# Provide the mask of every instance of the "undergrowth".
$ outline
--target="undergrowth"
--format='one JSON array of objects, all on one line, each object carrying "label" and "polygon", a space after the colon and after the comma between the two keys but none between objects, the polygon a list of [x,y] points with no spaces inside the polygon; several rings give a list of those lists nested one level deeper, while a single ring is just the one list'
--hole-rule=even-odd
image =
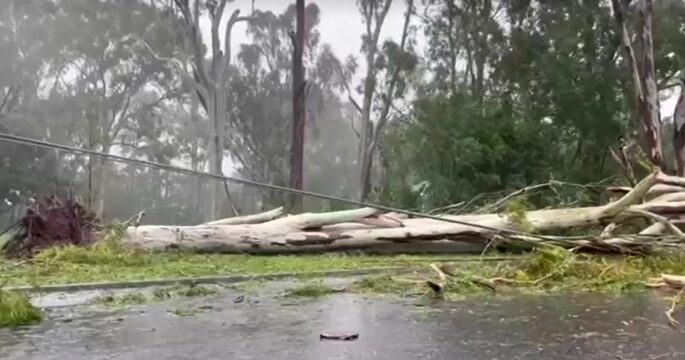
[{"label": "undergrowth", "polygon": [[[496,265],[484,264],[477,266],[458,266],[451,269],[451,275],[440,294],[452,299],[467,296],[489,295],[494,294],[553,293],[562,291],[583,292],[600,292],[621,293],[646,290],[645,282],[651,277],[657,276],[663,273],[680,275],[685,274],[685,253],[644,256],[607,256],[583,254],[577,254],[565,249],[551,246],[540,248],[522,261],[500,263]],[[427,285],[427,279],[435,280],[437,276],[429,268],[421,273],[411,277],[391,276],[382,276],[368,277],[355,282],[351,288],[354,291],[364,293],[408,295],[415,294],[436,295]]]},{"label": "undergrowth", "polygon": [[31,304],[29,300],[25,295],[18,293],[5,291],[0,288],[0,328],[5,327],[14,327],[32,325],[40,322],[43,317],[42,312]]}]

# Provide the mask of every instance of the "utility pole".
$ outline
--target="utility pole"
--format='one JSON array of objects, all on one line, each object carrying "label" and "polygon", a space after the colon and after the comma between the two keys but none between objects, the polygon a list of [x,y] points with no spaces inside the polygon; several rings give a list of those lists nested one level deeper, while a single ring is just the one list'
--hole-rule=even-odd
[{"label": "utility pole", "polygon": [[[303,190],[303,164],[306,114],[305,112],[306,94],[305,90],[306,86],[303,58],[305,43],[305,0],[296,0],[296,30],[290,33],[291,40],[293,44],[292,72],[293,112],[291,151],[290,187],[299,190]],[[297,212],[302,211],[302,197],[298,195],[292,194],[290,204],[290,212]]]}]

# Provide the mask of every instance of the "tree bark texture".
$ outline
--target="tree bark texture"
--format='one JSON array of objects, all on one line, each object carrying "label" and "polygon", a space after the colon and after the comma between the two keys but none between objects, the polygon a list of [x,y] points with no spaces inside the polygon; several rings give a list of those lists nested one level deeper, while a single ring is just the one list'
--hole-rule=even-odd
[{"label": "tree bark texture", "polygon": [[364,93],[361,118],[359,155],[360,177],[359,199],[363,201],[369,195],[371,188],[370,177],[373,157],[372,152],[372,147],[373,125],[371,119],[373,101],[377,83],[377,72],[375,63],[378,50],[378,42],[383,25],[391,4],[393,0],[384,0],[381,4],[371,0],[361,1],[361,8],[366,28],[364,46],[366,58],[366,74],[363,87]]},{"label": "tree bark texture", "polygon": [[[655,171],[620,198],[605,205],[589,207],[535,210],[527,212],[524,220],[502,213],[466,215],[443,215],[438,219],[402,217],[396,214],[382,214],[370,208],[323,213],[308,213],[282,217],[279,209],[266,213],[195,226],[141,226],[128,228],[124,244],[131,247],[153,250],[177,249],[196,252],[238,253],[290,253],[370,249],[374,251],[415,250],[443,246],[447,242],[467,242],[484,246],[493,241],[516,242],[534,246],[544,243],[551,243],[561,246],[629,250],[653,245],[664,246],[680,246],[685,237],[677,227],[685,216],[685,178],[669,176]],[[662,226],[650,225],[646,233],[613,235],[611,230],[601,234],[576,237],[564,237],[541,234],[574,228],[584,228],[609,224],[633,223],[643,217]],[[673,186],[674,191],[656,197],[645,202],[641,202],[645,195],[657,184]]]},{"label": "tree bark texture", "polygon": [[[291,33],[293,45],[293,57],[292,62],[293,70],[292,93],[293,113],[290,162],[291,167],[290,172],[290,187],[299,190],[303,190],[303,169],[306,114],[306,92],[305,73],[303,61],[304,48],[306,43],[305,24],[305,0],[296,0],[296,29],[294,34]],[[298,212],[302,210],[303,198],[300,196],[292,194],[291,199],[291,211]]]},{"label": "tree bark texture", "polygon": [[652,0],[640,0],[637,6],[639,18],[638,38],[640,39],[641,51],[639,61],[636,56],[628,29],[626,25],[626,12],[620,0],[611,0],[615,19],[619,28],[622,43],[628,62],[632,76],[633,100],[640,123],[640,133],[643,145],[652,163],[656,166],[661,166],[663,161],[661,131],[661,122],[659,111],[658,93],[655,72],[652,31],[653,27],[653,13]]},{"label": "tree bark texture", "polygon": [[[203,50],[203,42],[200,27],[200,1],[189,2],[182,0],[175,0],[176,5],[180,11],[185,27],[185,38],[189,43],[193,53],[193,72],[192,77],[195,82],[197,95],[209,119],[209,143],[208,160],[210,173],[223,176],[223,163],[225,144],[225,130],[229,119],[227,86],[228,80],[228,74],[227,70],[231,57],[231,48],[230,43],[233,26],[240,21],[252,21],[252,17],[240,17],[240,10],[235,10],[226,21],[224,32],[224,49],[221,51],[220,27],[223,22],[228,0],[221,0],[216,7],[210,10],[211,30],[211,57],[208,70]],[[225,202],[221,201],[221,191],[225,193],[228,204],[234,215],[238,214],[232,204],[227,184],[221,181],[211,181],[210,188],[207,218],[212,220],[218,217]]]}]

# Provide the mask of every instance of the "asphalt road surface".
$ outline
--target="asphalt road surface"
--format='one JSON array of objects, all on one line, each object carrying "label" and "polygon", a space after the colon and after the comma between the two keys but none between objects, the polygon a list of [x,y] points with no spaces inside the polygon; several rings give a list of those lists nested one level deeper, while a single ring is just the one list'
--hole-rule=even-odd
[{"label": "asphalt road surface", "polygon": [[[410,300],[386,300],[339,294],[319,299],[292,300],[264,294],[255,296],[233,292],[211,297],[142,305],[124,310],[98,310],[86,307],[52,308],[47,321],[38,326],[16,330],[0,330],[0,359],[57,359],[61,360],[100,359],[259,359],[295,359],[299,360],[354,359],[399,360],[403,359],[490,360],[520,359],[533,360],[595,359],[600,360],[656,360],[685,359],[685,331],[668,326],[664,312],[669,303],[653,294],[617,298],[598,296],[553,296],[482,300],[451,303]],[[321,332],[358,333],[359,339],[352,341],[319,340]],[[685,317],[678,317],[685,325]]]}]

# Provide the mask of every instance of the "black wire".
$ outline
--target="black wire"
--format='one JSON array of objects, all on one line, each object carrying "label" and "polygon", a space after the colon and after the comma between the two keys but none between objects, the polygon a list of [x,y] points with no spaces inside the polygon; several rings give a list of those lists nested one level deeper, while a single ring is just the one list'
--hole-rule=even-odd
[{"label": "black wire", "polygon": [[30,145],[43,148],[61,150],[67,152],[91,156],[98,156],[116,161],[190,175],[237,183],[244,185],[311,197],[352,205],[371,208],[378,210],[397,213],[412,216],[479,228],[497,233],[506,233],[515,235],[530,236],[542,239],[547,239],[542,236],[513,230],[501,229],[484,225],[466,222],[413,211],[394,208],[387,206],[352,200],[344,198],[285,187],[216,174],[213,174],[145,160],[134,159],[112,154],[108,154],[92,150],[73,147],[5,133],[0,133],[0,141],[4,141],[24,145]]}]

